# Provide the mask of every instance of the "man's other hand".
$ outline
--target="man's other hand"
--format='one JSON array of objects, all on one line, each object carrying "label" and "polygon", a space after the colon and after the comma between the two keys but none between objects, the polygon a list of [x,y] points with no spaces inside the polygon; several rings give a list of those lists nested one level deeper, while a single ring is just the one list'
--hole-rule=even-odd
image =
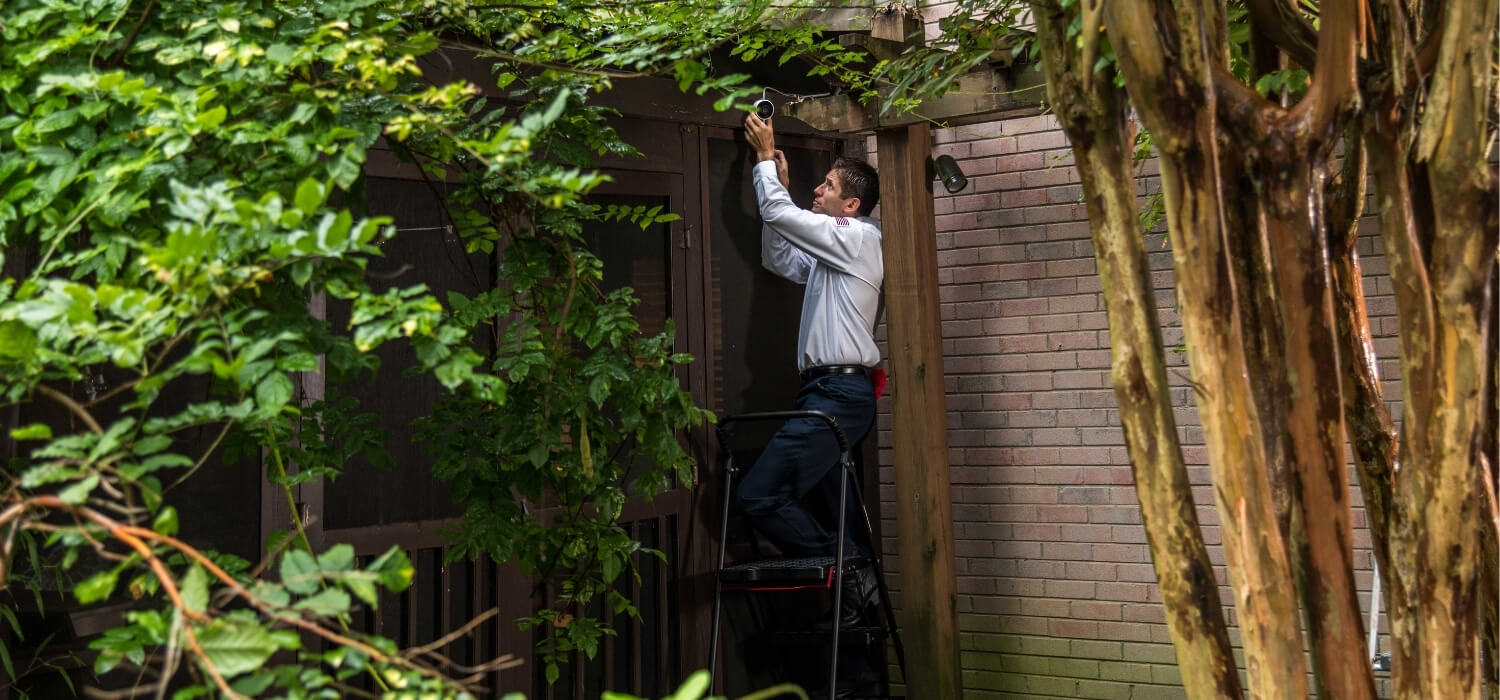
[{"label": "man's other hand", "polygon": [[777,176],[779,181],[785,188],[789,189],[790,185],[789,180],[789,169],[785,154],[782,150],[776,149],[773,155]]},{"label": "man's other hand", "polygon": [[747,114],[745,121],[747,139],[751,147],[755,151],[758,161],[773,160],[776,152],[772,125],[770,120],[763,120],[754,114]]}]

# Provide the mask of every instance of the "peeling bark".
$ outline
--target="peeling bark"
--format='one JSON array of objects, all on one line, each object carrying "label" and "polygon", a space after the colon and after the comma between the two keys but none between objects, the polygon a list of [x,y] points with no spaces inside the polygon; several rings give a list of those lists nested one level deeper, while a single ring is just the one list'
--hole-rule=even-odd
[{"label": "peeling bark", "polygon": [[1393,475],[1391,506],[1386,541],[1390,565],[1382,570],[1391,638],[1393,699],[1402,700],[1420,698],[1421,637],[1419,623],[1417,572],[1417,539],[1422,517],[1422,485],[1416,478],[1425,461],[1425,434],[1415,426],[1425,425],[1432,364],[1426,350],[1434,333],[1430,286],[1419,242],[1410,186],[1410,169],[1402,146],[1401,128],[1384,108],[1366,122],[1367,149],[1374,173],[1379,224],[1398,308],[1403,416],[1399,439],[1402,458]]},{"label": "peeling bark", "polygon": [[1290,500],[1301,516],[1287,532],[1302,603],[1306,608],[1317,688],[1322,697],[1374,698],[1374,679],[1362,649],[1362,621],[1352,571],[1352,528],[1345,462],[1341,365],[1328,260],[1327,213],[1324,191],[1332,148],[1358,97],[1355,80],[1357,37],[1355,6],[1352,2],[1324,2],[1315,78],[1307,96],[1290,110],[1260,98],[1218,65],[1214,74],[1220,100],[1221,126],[1246,153],[1265,235],[1270,244],[1276,317],[1280,325],[1280,364],[1270,364],[1276,353],[1266,353],[1257,369],[1281,388],[1276,399],[1282,407],[1263,412],[1267,444],[1284,437],[1291,469]]},{"label": "peeling bark", "polygon": [[[1367,523],[1378,567],[1384,576],[1391,566],[1386,534],[1389,526],[1392,479],[1399,457],[1396,430],[1384,401],[1370,329],[1357,247],[1359,214],[1364,202],[1366,175],[1364,149],[1356,128],[1346,134],[1345,166],[1336,183],[1340,192],[1336,206],[1330,208],[1330,249],[1339,343],[1342,358],[1344,410],[1350,444],[1354,449]],[[1389,610],[1390,586],[1382,586],[1384,605]]]},{"label": "peeling bark", "polygon": [[1156,1],[1153,14],[1137,3],[1112,3],[1106,6],[1107,25],[1129,91],[1161,151],[1162,179],[1184,328],[1197,401],[1210,457],[1231,584],[1235,592],[1251,697],[1304,698],[1308,695],[1299,620],[1289,564],[1270,493],[1260,419],[1254,406],[1240,323],[1239,300],[1226,254],[1224,218],[1220,208],[1216,102],[1210,79],[1209,21],[1194,3],[1181,3],[1174,14]]},{"label": "peeling bark", "polygon": [[1424,525],[1418,544],[1420,603],[1424,611],[1448,611],[1422,616],[1422,688],[1428,697],[1478,698],[1478,562],[1480,539],[1477,527],[1474,471],[1481,465],[1480,427],[1484,413],[1479,401],[1490,369],[1481,364],[1488,348],[1489,310],[1488,276],[1495,260],[1496,232],[1484,226],[1495,200],[1495,182],[1486,159],[1491,108],[1490,69],[1495,28],[1496,2],[1449,3],[1442,21],[1442,44],[1417,145],[1417,158],[1427,161],[1434,215],[1434,238],[1430,263],[1436,330],[1432,350],[1434,368],[1429,423],[1423,427],[1431,455],[1418,479],[1425,482]]},{"label": "peeling bark", "polygon": [[1092,66],[1089,40],[1080,52],[1066,35],[1070,17],[1057,5],[1033,1],[1051,103],[1073,147],[1089,213],[1096,259],[1105,297],[1111,341],[1112,379],[1154,566],[1184,686],[1189,698],[1241,698],[1242,693],[1213,571],[1201,533],[1174,422],[1161,341],[1133,185],[1131,140],[1125,123],[1124,95],[1104,79],[1088,84],[1081,66]]},{"label": "peeling bark", "polygon": [[[1482,678],[1497,679],[1500,510],[1494,490],[1496,358],[1497,174],[1489,162],[1497,97],[1493,66],[1497,0],[1323,0],[1316,31],[1282,0],[1246,0],[1256,27],[1314,73],[1309,92],[1290,108],[1262,99],[1228,72],[1223,3],[1192,0],[1086,3],[1103,15],[1127,90],[1158,146],[1182,320],[1245,654],[1250,697],[1307,697],[1299,604],[1305,608],[1317,692],[1325,698],[1374,698],[1353,574],[1352,520],[1344,443],[1352,444],[1392,633],[1393,693],[1395,698],[1478,698]],[[1147,502],[1146,494],[1176,491],[1161,457],[1142,470],[1170,418],[1141,398],[1155,392],[1150,369],[1133,367],[1156,339],[1128,334],[1144,291],[1105,233],[1122,215],[1108,180],[1122,181],[1112,138],[1089,120],[1108,86],[1075,77],[1093,66],[1048,65],[1054,104],[1074,146],[1089,202],[1114,339],[1117,391],[1158,572],[1167,581],[1151,509],[1182,509],[1181,501]],[[1403,418],[1398,436],[1381,396],[1356,246],[1366,158],[1373,172],[1380,227],[1399,313]],[[1216,660],[1194,669],[1178,644],[1184,676],[1219,694],[1231,686],[1211,684]],[[1343,178],[1329,183],[1330,154],[1342,131],[1348,150]],[[1210,617],[1200,601],[1171,599],[1168,614]],[[1049,51],[1077,58],[1073,45],[1056,37]],[[1257,67],[1271,65],[1261,45],[1254,48]],[[1038,14],[1058,5],[1034,0]],[[1481,668],[1481,648],[1493,663]]]}]

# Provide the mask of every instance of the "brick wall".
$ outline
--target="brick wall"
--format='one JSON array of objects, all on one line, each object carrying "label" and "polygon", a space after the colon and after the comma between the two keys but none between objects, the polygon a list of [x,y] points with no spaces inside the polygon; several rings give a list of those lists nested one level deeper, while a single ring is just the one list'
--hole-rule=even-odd
[{"label": "brick wall", "polygon": [[[1067,142],[1050,117],[1040,116],[934,131],[935,153],[955,156],[969,177],[969,188],[953,196],[937,188],[938,260],[964,684],[969,698],[1183,698],[1143,530],[1109,375],[1109,336],[1081,190]],[[1183,341],[1173,308],[1171,259],[1160,232],[1146,235],[1176,417],[1227,615],[1234,623],[1202,437],[1188,385],[1184,354],[1171,350]],[[1377,240],[1366,234],[1360,246],[1382,377],[1396,377],[1394,301]],[[889,399],[880,415],[882,513],[893,513]],[[1368,600],[1371,559],[1361,511],[1356,510],[1356,562],[1362,602]],[[1153,163],[1145,163],[1137,183],[1141,194],[1160,189]],[[901,573],[893,539],[884,544],[892,574]],[[900,577],[893,574],[894,599],[900,604]],[[1387,397],[1399,396],[1398,387],[1387,381]],[[884,532],[894,533],[895,522],[885,521]]]}]

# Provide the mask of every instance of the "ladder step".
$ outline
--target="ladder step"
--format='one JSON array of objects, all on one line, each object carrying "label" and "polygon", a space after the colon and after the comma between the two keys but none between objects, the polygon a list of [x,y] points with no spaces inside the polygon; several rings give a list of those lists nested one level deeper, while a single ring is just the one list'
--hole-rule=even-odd
[{"label": "ladder step", "polygon": [[[798,588],[828,588],[832,585],[835,569],[835,558],[830,556],[774,558],[742,563],[720,569],[716,573],[722,589],[776,590],[775,586],[794,586]],[[868,564],[864,557],[847,557],[844,564],[846,574]]]},{"label": "ladder step", "polygon": [[[858,627],[845,627],[840,630],[840,646],[868,646],[883,642],[889,634],[887,628],[876,626],[860,626]],[[782,641],[789,644],[806,643],[826,644],[832,632],[831,628],[819,629],[808,628],[796,630],[779,630],[774,632],[775,636]]]}]

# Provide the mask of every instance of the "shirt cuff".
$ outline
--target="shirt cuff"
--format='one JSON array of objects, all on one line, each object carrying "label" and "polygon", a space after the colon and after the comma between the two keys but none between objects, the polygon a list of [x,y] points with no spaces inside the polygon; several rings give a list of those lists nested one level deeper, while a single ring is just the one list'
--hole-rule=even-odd
[{"label": "shirt cuff", "polygon": [[754,165],[754,173],[761,174],[767,175],[774,180],[778,179],[774,160],[765,160],[759,161]]}]

